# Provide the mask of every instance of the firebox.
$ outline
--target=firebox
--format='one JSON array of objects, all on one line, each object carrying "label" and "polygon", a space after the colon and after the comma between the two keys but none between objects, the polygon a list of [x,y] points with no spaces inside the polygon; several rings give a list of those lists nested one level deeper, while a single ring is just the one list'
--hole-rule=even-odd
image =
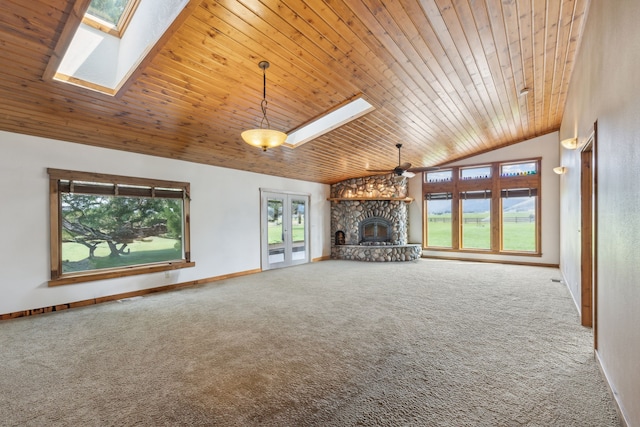
[{"label": "firebox", "polygon": [[385,219],[380,217],[372,217],[362,220],[359,228],[360,234],[360,243],[365,245],[370,244],[390,242],[391,239],[392,229],[391,223]]}]

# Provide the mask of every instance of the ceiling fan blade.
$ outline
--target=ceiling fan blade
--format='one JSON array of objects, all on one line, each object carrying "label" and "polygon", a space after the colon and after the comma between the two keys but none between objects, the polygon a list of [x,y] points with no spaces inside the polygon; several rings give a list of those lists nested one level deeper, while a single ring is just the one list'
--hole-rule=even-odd
[{"label": "ceiling fan blade", "polygon": [[402,174],[402,176],[409,178],[411,178],[415,177],[415,173],[411,172],[412,171],[405,170]]},{"label": "ceiling fan blade", "polygon": [[397,168],[405,170],[407,170],[411,168],[411,164],[407,162],[400,164]]},{"label": "ceiling fan blade", "polygon": [[438,167],[416,167],[412,168],[408,168],[407,170],[411,172],[426,172],[438,170],[441,169]]}]

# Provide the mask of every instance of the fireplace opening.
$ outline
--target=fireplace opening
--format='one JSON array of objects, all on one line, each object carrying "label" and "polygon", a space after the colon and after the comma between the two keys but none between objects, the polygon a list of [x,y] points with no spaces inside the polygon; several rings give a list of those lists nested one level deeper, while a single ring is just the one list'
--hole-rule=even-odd
[{"label": "fireplace opening", "polygon": [[392,227],[390,222],[383,218],[379,217],[373,217],[363,220],[360,224],[360,245],[378,245],[391,244],[391,233]]}]

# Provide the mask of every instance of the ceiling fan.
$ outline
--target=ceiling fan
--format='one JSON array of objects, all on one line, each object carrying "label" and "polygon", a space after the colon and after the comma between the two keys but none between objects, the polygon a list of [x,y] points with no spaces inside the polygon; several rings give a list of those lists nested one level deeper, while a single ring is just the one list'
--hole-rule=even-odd
[{"label": "ceiling fan", "polygon": [[368,172],[381,173],[393,173],[397,177],[403,177],[410,178],[414,177],[416,172],[424,172],[438,170],[438,167],[411,167],[411,164],[407,162],[401,164],[401,150],[402,144],[399,143],[395,145],[398,149],[398,165],[393,169],[381,170],[367,169]]}]

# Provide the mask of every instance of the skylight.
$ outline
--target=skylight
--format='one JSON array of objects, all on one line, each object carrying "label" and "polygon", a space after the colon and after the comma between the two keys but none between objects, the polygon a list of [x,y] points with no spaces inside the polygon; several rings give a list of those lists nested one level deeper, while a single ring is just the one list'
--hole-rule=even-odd
[{"label": "skylight", "polygon": [[375,109],[372,105],[361,97],[357,97],[349,102],[329,112],[299,128],[294,131],[289,133],[284,145],[290,148],[294,148],[303,144],[364,115]]},{"label": "skylight", "polygon": [[[55,80],[80,86],[111,95],[116,95],[153,47],[161,38],[184,8],[188,0],[92,0],[89,9],[67,46],[61,59],[57,62],[57,57],[53,55],[44,76],[49,76]],[[128,27],[126,35],[123,31]]]},{"label": "skylight", "polygon": [[121,37],[132,17],[140,1],[141,0],[92,0],[83,20],[84,23],[112,35]]}]

